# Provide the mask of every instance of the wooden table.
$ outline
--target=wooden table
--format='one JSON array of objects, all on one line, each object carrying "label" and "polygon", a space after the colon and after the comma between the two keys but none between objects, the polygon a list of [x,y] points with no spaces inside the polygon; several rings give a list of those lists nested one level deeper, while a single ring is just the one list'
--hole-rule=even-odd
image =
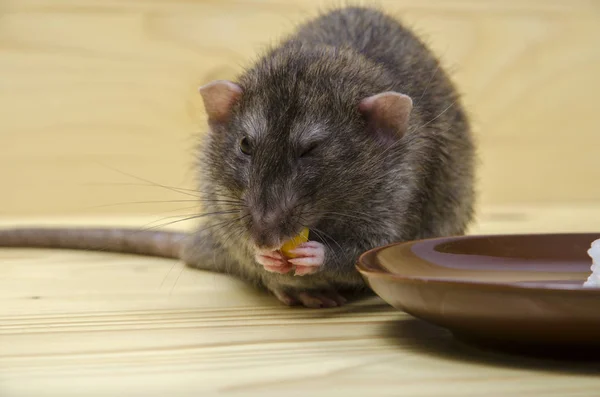
[{"label": "wooden table", "polygon": [[[394,396],[506,396],[525,395],[564,396],[600,396],[600,363],[567,363],[515,357],[480,351],[458,343],[445,331],[392,309],[377,297],[329,311],[282,307],[271,297],[248,288],[242,283],[227,276],[183,268],[181,263],[170,260],[112,254],[48,250],[1,249],[0,260],[0,396],[203,396],[207,395],[316,396],[334,395],[347,396],[389,395]],[[510,207],[484,209],[472,233],[556,231],[597,231],[600,227],[600,206],[571,205],[540,208]],[[153,218],[89,218],[71,219],[3,219],[0,226],[34,223],[142,225]]]}]

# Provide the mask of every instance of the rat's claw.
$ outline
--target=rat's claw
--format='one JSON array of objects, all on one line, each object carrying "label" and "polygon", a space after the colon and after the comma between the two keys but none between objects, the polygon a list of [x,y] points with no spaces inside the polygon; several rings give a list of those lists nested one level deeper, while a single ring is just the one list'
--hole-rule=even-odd
[{"label": "rat's claw", "polygon": [[298,300],[293,296],[285,292],[284,290],[280,289],[273,289],[272,291],[273,293],[279,301],[288,306],[292,306],[298,304]]},{"label": "rat's claw", "polygon": [[329,308],[342,306],[347,302],[346,299],[335,291],[331,290],[322,290],[318,291],[304,290],[298,290],[291,288],[278,287],[274,288],[270,288],[273,293],[278,299],[280,301],[286,305],[291,306],[298,304],[310,308]]},{"label": "rat's claw", "polygon": [[289,272],[292,270],[292,266],[286,265],[273,265],[275,266],[268,265],[264,265],[264,269],[270,272],[284,274]]},{"label": "rat's claw", "polygon": [[275,260],[281,260],[284,258],[283,257],[280,252],[276,251],[269,251],[267,252],[260,252],[256,254],[256,257],[263,257]]},{"label": "rat's claw", "polygon": [[294,273],[295,276],[303,276],[311,274],[318,272],[319,268],[318,266],[308,266],[296,265]]},{"label": "rat's claw", "polygon": [[283,258],[279,252],[273,251],[274,252],[262,253],[257,253],[255,256],[256,261],[264,267],[266,271],[273,272],[283,274],[287,273],[292,270],[292,265],[286,262]]},{"label": "rat's claw", "polygon": [[313,241],[311,241],[300,245],[297,249],[290,251],[298,257],[287,260],[293,265],[296,266],[295,275],[301,276],[317,272],[324,262],[325,256],[325,248],[323,244]]}]

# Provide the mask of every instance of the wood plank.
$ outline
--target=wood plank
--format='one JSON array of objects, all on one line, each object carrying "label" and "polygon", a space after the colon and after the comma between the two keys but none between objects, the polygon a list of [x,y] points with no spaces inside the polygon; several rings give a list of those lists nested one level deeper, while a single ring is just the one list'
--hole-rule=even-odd
[{"label": "wood plank", "polygon": [[[600,383],[600,363],[555,362],[494,354],[457,343],[446,331],[429,325],[393,309],[376,297],[328,311],[283,307],[271,297],[225,275],[188,269],[171,260],[102,253],[48,250],[0,249],[0,393],[1,397],[58,396],[185,396],[229,394],[233,395],[430,396],[505,396],[509,395],[596,396]],[[595,231],[600,223],[600,206],[497,206],[485,209],[471,233],[496,233],[574,231]],[[28,217],[0,218],[0,227],[34,224],[142,226],[153,220],[153,216],[125,217]],[[186,231],[192,224],[184,223],[170,226]]]}]

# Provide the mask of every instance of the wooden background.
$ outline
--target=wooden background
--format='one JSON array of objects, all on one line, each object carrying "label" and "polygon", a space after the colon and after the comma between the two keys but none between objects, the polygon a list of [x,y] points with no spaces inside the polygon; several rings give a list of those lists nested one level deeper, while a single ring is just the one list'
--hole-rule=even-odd
[{"label": "wooden background", "polygon": [[[181,207],[181,203],[126,204],[131,202],[173,200],[187,198],[164,189],[149,186],[124,172],[165,185],[190,187],[193,181],[191,166],[195,136],[204,130],[204,113],[196,87],[215,78],[233,78],[265,44],[275,40],[331,2],[303,0],[1,0],[0,15],[0,215],[57,215],[123,213],[154,213]],[[600,201],[599,167],[600,133],[597,96],[600,91],[600,2],[589,0],[406,0],[377,2],[400,17],[420,32],[451,70],[472,115],[480,147],[479,189],[481,206],[544,203],[591,203]]]}]

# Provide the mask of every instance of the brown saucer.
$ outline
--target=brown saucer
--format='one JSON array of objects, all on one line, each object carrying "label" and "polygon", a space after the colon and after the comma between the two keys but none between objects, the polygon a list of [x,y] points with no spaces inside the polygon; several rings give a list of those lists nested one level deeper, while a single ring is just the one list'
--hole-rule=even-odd
[{"label": "brown saucer", "polygon": [[371,250],[361,256],[357,268],[374,292],[391,305],[416,317],[449,329],[460,339],[504,345],[541,346],[550,344],[556,347],[600,349],[600,288],[583,287],[583,283],[591,273],[591,258],[586,254],[591,242],[600,238],[600,234],[542,234],[450,237],[400,243]]}]

